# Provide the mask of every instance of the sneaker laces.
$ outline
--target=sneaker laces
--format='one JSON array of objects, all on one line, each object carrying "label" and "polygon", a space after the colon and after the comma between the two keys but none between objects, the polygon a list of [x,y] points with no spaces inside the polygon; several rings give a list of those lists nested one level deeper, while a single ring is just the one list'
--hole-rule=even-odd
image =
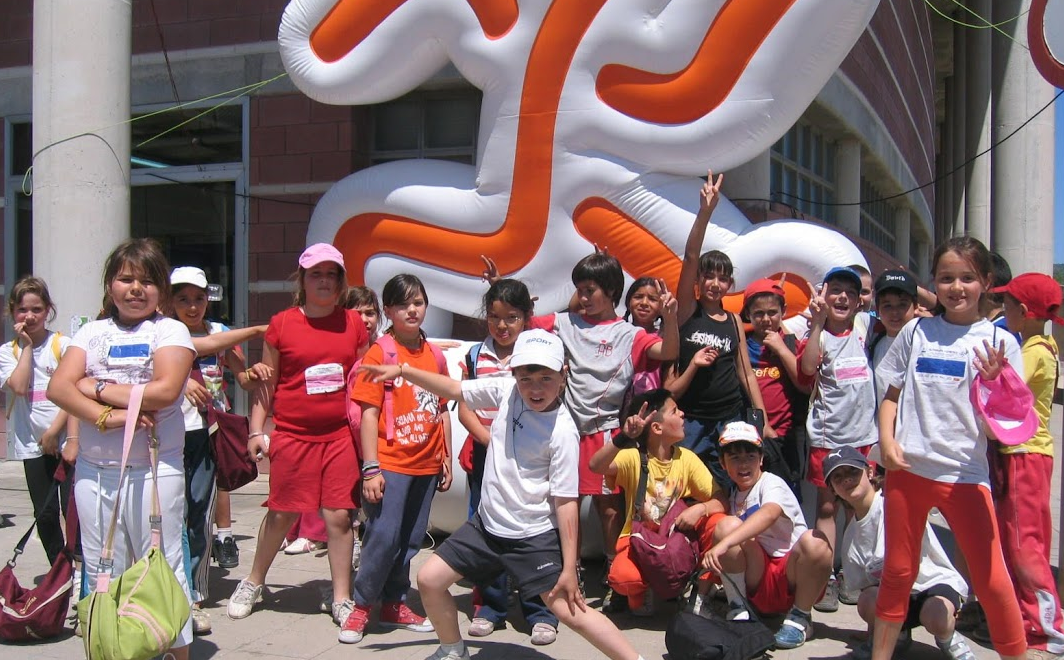
[{"label": "sneaker laces", "polygon": [[240,581],[231,599],[239,603],[248,602],[253,602],[255,598],[256,586],[245,579]]}]

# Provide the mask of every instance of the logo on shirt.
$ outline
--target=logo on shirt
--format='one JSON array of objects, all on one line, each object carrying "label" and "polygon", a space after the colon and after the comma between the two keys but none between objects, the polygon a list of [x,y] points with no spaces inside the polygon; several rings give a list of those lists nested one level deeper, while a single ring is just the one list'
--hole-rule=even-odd
[{"label": "logo on shirt", "polygon": [[613,350],[613,344],[605,340],[601,340],[596,352],[596,358],[608,357],[612,354]]},{"label": "logo on shirt", "polygon": [[714,334],[701,331],[692,333],[689,338],[689,342],[706,347],[711,347],[716,349],[722,353],[729,353],[732,349],[732,342],[730,337],[721,337]]}]

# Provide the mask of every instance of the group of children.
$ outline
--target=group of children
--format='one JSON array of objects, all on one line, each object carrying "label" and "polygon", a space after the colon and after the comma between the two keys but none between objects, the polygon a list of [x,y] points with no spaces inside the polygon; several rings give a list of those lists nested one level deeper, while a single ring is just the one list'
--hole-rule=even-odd
[{"label": "group of children", "polygon": [[[609,609],[649,616],[658,606],[647,575],[632,552],[632,523],[654,530],[676,505],[675,527],[695,542],[703,567],[721,576],[730,619],[780,613],[777,648],[797,648],[812,635],[812,609],[838,609],[836,563],[874,637],[854,657],[889,659],[901,631],[924,624],[949,658],[974,657],[952,622],[969,589],[927,525],[928,511],[936,506],[950,523],[1001,657],[1064,652],[1060,608],[1048,562],[1052,442],[1046,427],[1056,379],[1056,346],[1043,328],[1060,310],[1060,286],[1034,273],[995,283],[989,252],[975,239],[950,239],[936,251],[932,269],[937,310],[917,317],[927,295],[906,271],[887,271],[875,279],[857,267],[833,267],[812,295],[805,328],[785,329],[786,298],[780,282],[759,279],[745,289],[741,316],[723,308],[734,282],[732,262],[722,251],[699,253],[722,183],[710,173],[687,245],[675,298],[661,279],[638,278],[623,297],[631,321],[618,315],[625,278],[618,259],[598,249],[575,265],[570,310],[536,317],[528,287],[489,270],[483,305],[489,337],[468,351],[460,382],[450,378],[441,354],[420,329],[430,300],[416,276],[399,274],[385,284],[379,304],[372,290],[349,287],[342,254],[328,244],[313,244],[300,256],[295,301],[263,327],[233,330],[205,321],[208,281],[199,268],[168,269],[150,245],[121,245],[104,280],[115,307],[99,323],[111,323],[101,341],[84,329],[71,343],[80,353],[59,387],[47,384],[68,341],[45,328],[51,303],[43,282],[30,278],[13,288],[9,304],[17,340],[0,348],[0,378],[15,402],[10,417],[37,514],[43,512],[42,540],[51,553],[60,524],[41,499],[58,454],[81,465],[77,428],[99,429],[89,466],[108,471],[125,396],[123,369],[158,385],[145,396],[147,411],[166,411],[174,374],[194,352],[193,374],[181,382],[183,441],[159,426],[164,459],[181,444],[184,497],[177,551],[164,528],[164,543],[195,604],[206,597],[206,560],[237,565],[223,492],[216,491],[203,410],[228,406],[222,385],[225,366],[252,396],[248,452],[255,460],[271,457],[270,492],[251,570],[229,599],[226,612],[233,619],[248,617],[261,599],[271,561],[300,517],[323,519],[333,586],[326,603],[346,644],[362,641],[373,608],[380,605],[380,626],[436,633],[442,643],[429,660],[468,659],[449,587],[464,577],[478,585],[468,635],[482,638],[505,625],[509,575],[537,645],[552,644],[563,621],[611,659],[640,658],[611,620],[585,603],[578,566],[579,498],[590,495],[603,525]],[[987,435],[967,394],[977,379],[993,383],[1007,365],[1028,377],[1042,423],[1033,440],[994,456],[993,497]],[[453,483],[448,401],[456,401],[467,441],[458,459],[470,486],[469,521],[445,541],[416,577],[424,618],[406,605],[411,563],[425,534],[433,495]],[[1005,331],[986,320],[985,299],[994,283],[1004,300]],[[809,529],[801,510],[800,479],[816,487],[816,525]],[[237,345],[264,334],[263,360],[248,368]],[[350,579],[358,507],[364,517],[359,571]],[[83,365],[87,349],[114,362],[104,378]],[[155,376],[124,347],[142,345]],[[96,538],[85,551],[86,571],[93,580]],[[147,337],[146,321],[166,329],[165,342]],[[836,549],[840,503],[850,521]],[[877,493],[876,461],[886,470],[885,488]],[[210,628],[204,613],[194,609],[195,629]]]}]

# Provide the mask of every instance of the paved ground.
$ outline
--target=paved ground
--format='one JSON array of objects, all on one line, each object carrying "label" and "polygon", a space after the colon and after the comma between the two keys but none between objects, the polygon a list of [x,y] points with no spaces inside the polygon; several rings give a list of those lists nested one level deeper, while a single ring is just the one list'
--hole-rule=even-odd
[{"label": "paved ground", "polygon": [[[371,623],[370,632],[361,644],[350,647],[336,642],[336,628],[328,616],[317,612],[320,593],[328,584],[328,566],[323,552],[310,555],[277,557],[268,579],[270,596],[249,618],[234,622],[225,617],[225,604],[237,581],[247,573],[254,549],[254,535],[263,514],[260,506],[268,489],[267,474],[233,495],[234,527],[241,549],[241,567],[231,571],[212,569],[208,610],[212,617],[213,633],[195,640],[191,656],[198,660],[210,658],[276,660],[298,658],[326,659],[367,655],[384,660],[422,659],[433,652],[436,644],[434,636],[397,631],[383,632]],[[480,660],[542,660],[548,658],[575,660],[595,659],[601,655],[572,631],[563,628],[555,645],[534,648],[529,641],[527,627],[522,624],[470,643],[472,656]],[[842,606],[836,614],[815,613],[816,638],[798,650],[771,653],[774,659],[844,658],[865,632],[854,607]],[[20,463],[2,460],[0,468],[0,560],[4,560],[30,521],[31,510]],[[613,618],[647,660],[665,656],[664,633],[675,608],[666,604],[653,619],[637,619],[620,614]],[[62,638],[33,645],[0,645],[0,658],[77,658],[83,655],[81,640],[70,633]],[[17,574],[25,584],[48,568],[40,544],[34,540],[18,565]],[[906,658],[928,660],[941,657],[930,636],[920,629]],[[471,611],[469,589],[455,588],[461,612]],[[1059,469],[1054,481],[1054,528],[1059,531],[1057,515],[1060,488]],[[993,652],[972,643],[978,659],[998,657]],[[591,584],[596,584],[601,567],[589,564]],[[431,552],[428,544],[415,561],[415,569]],[[594,604],[601,596],[601,591],[591,585],[589,597]],[[1054,414],[1053,430],[1062,428],[1059,407]],[[464,630],[469,618],[463,613],[461,623]],[[413,593],[411,603],[419,608]]]}]

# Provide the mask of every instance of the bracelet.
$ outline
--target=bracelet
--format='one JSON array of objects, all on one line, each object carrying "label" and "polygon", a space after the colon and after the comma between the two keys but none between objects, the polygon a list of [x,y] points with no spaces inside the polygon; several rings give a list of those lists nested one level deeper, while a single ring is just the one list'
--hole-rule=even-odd
[{"label": "bracelet", "polygon": [[363,471],[362,476],[363,481],[370,480],[382,475],[382,471],[379,467],[368,471]]},{"label": "bracelet", "polygon": [[79,438],[79,436],[67,436],[66,440],[68,441],[73,440],[78,440]]},{"label": "bracelet", "polygon": [[108,405],[103,410],[97,419],[95,425],[102,434],[106,430],[105,425],[107,420],[111,415],[114,409],[113,407]]},{"label": "bracelet", "polygon": [[377,470],[381,469],[379,463],[373,462],[365,462],[362,468],[362,472]]},{"label": "bracelet", "polygon": [[403,377],[403,369],[404,365],[405,364],[401,363],[397,366],[399,366],[399,372],[398,377],[401,378]]},{"label": "bracelet", "polygon": [[266,435],[265,432],[261,431],[256,431],[258,432],[253,432],[248,434],[248,440],[259,436],[263,436]]},{"label": "bracelet", "polygon": [[245,370],[244,374],[246,379],[249,380],[253,380],[252,377],[251,369],[249,368]]}]

